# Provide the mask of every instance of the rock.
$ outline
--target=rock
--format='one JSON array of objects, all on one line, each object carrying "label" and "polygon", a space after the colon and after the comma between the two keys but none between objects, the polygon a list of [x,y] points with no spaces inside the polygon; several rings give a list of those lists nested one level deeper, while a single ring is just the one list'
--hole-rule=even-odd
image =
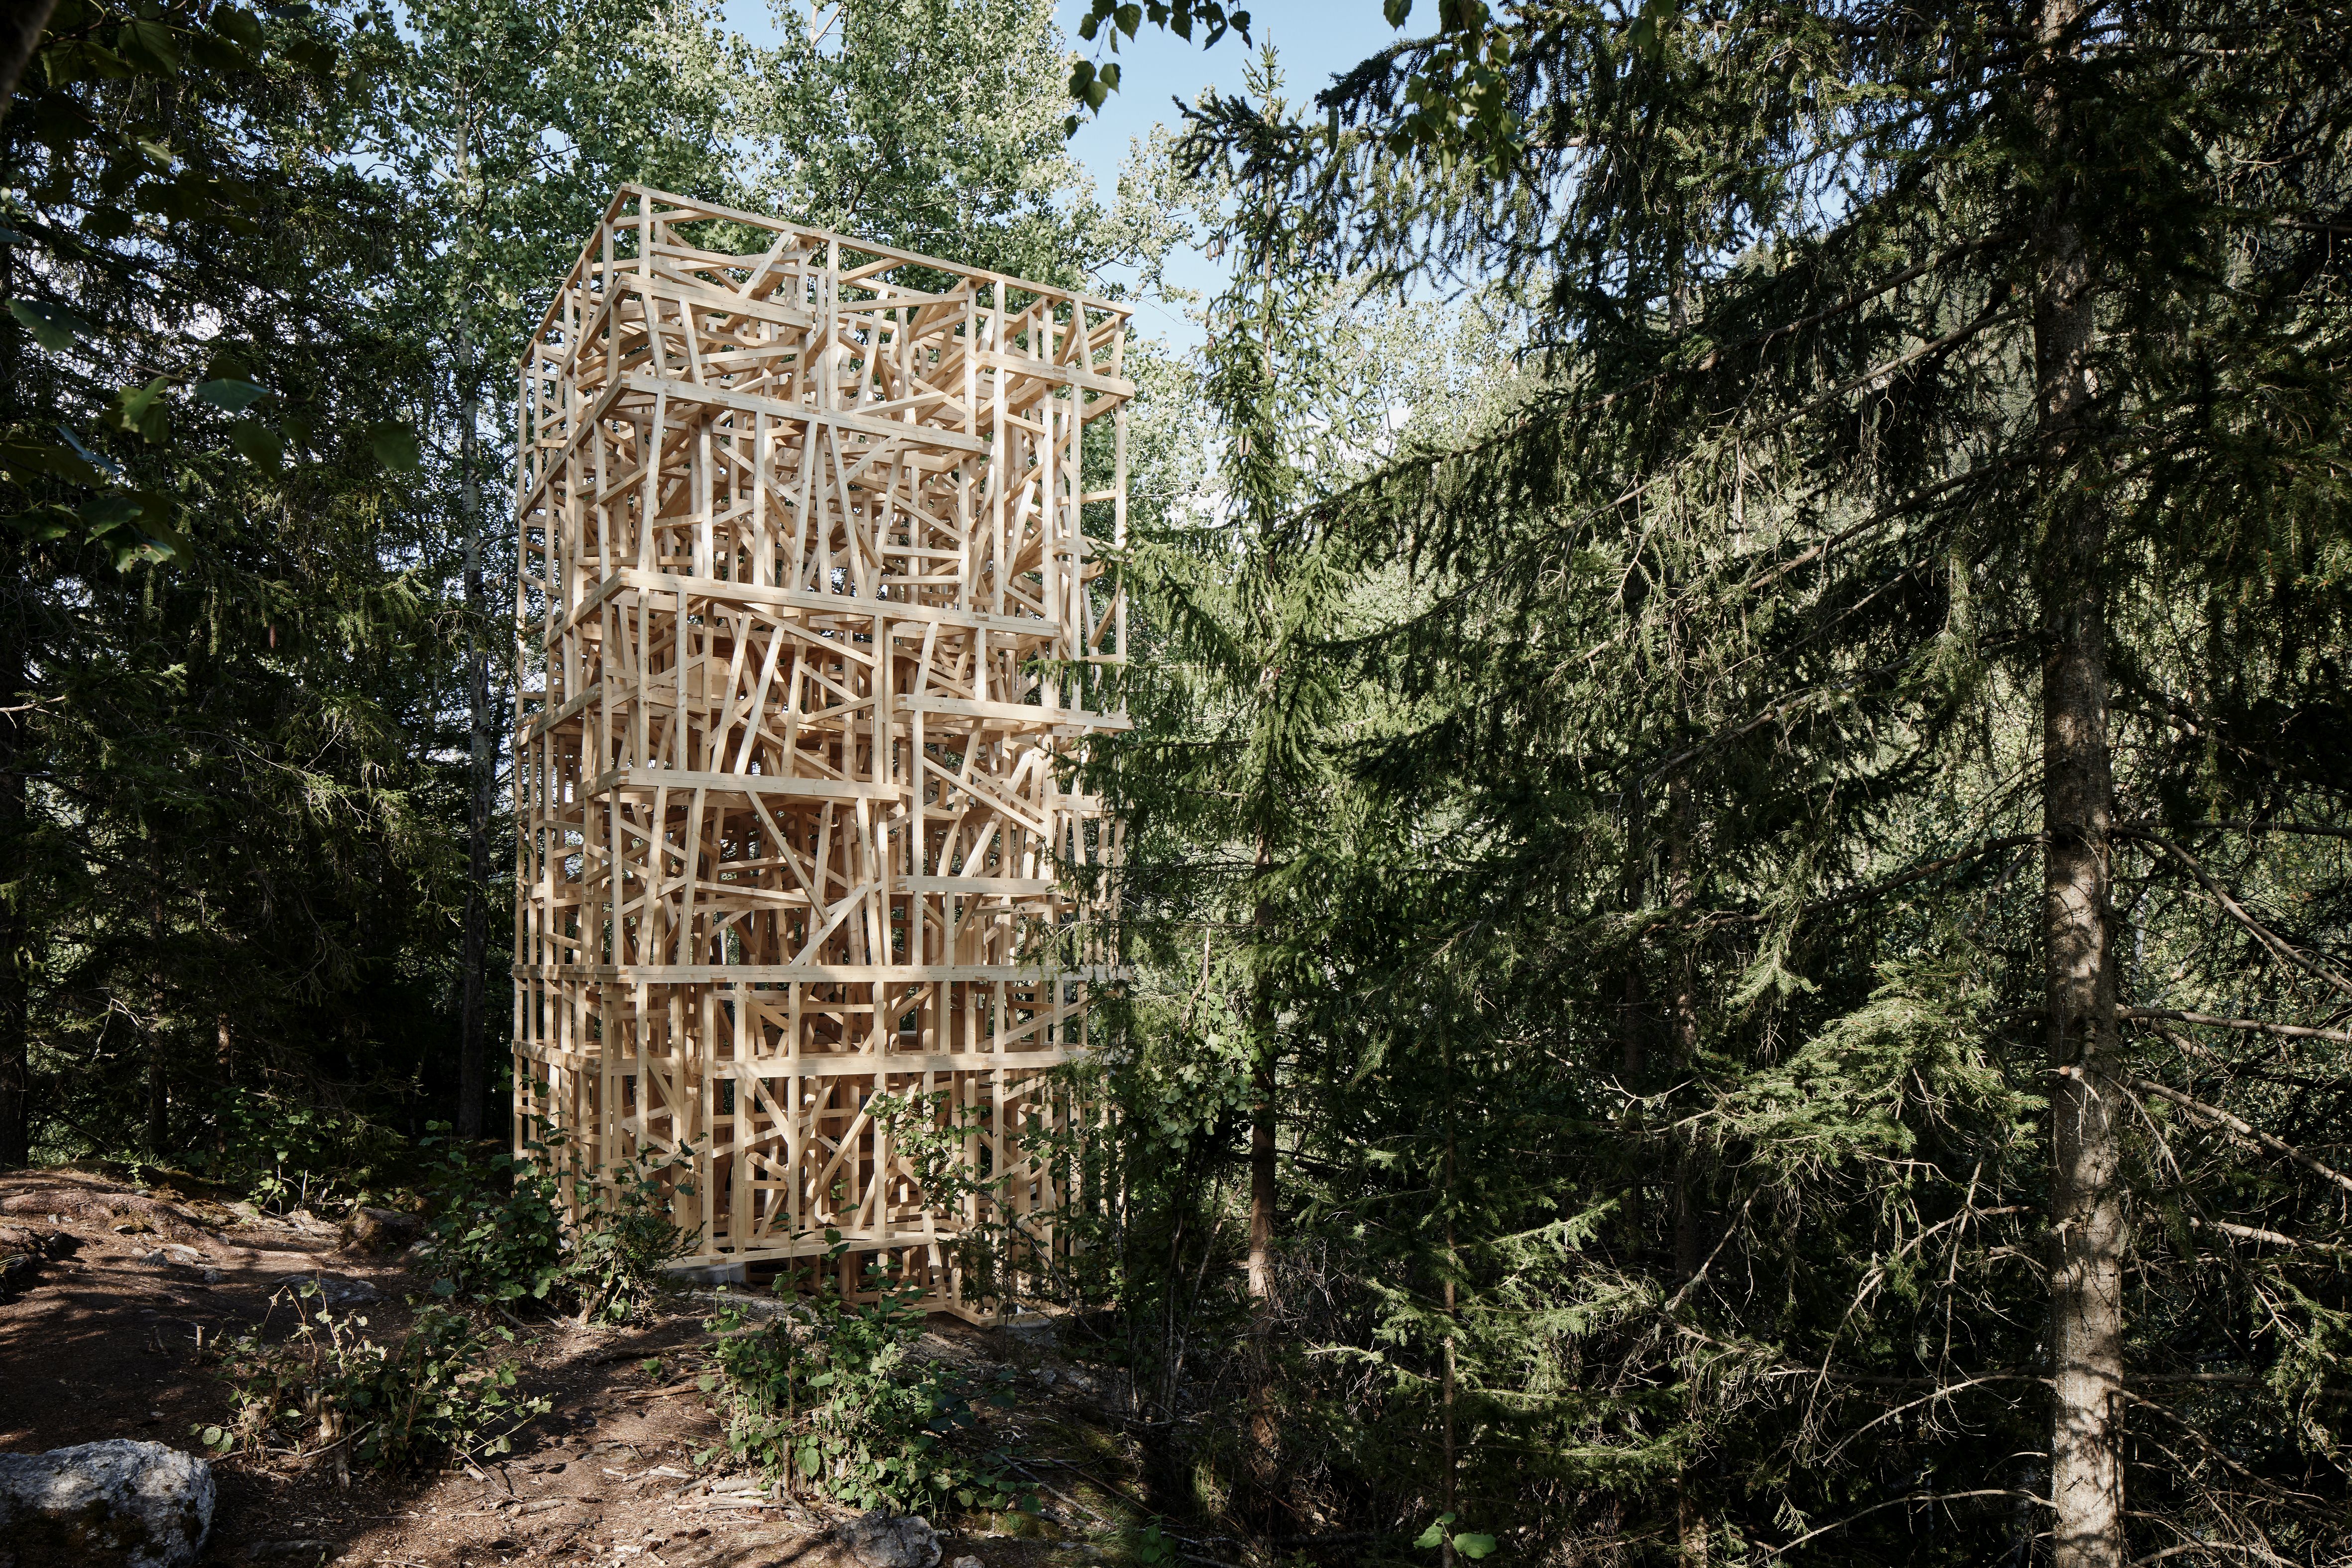
[{"label": "rock", "polygon": [[207,1284],[218,1283],[224,1276],[222,1270],[213,1265],[205,1255],[194,1248],[180,1244],[170,1244],[141,1257],[136,1260],[143,1266],[182,1270],[193,1272]]},{"label": "rock", "polygon": [[977,1556],[965,1555],[953,1560],[949,1568],[985,1568]]},{"label": "rock", "polygon": [[381,1292],[371,1283],[364,1281],[341,1278],[322,1272],[315,1276],[312,1281],[316,1285],[320,1298],[329,1306],[340,1307],[370,1303],[381,1300]]},{"label": "rock", "polygon": [[879,1510],[869,1511],[842,1528],[842,1541],[861,1568],[936,1568],[942,1553],[937,1533],[921,1516],[891,1517]]},{"label": "rock", "polygon": [[62,1229],[45,1232],[30,1226],[0,1225],[0,1301],[30,1287],[45,1261],[70,1257],[79,1245],[77,1239]]},{"label": "rock", "polygon": [[423,1223],[417,1216],[389,1208],[361,1207],[355,1207],[342,1225],[341,1246],[344,1250],[366,1254],[397,1252],[419,1239]]},{"label": "rock", "polygon": [[196,1561],[211,1522],[216,1495],[209,1466],[203,1460],[157,1443],[112,1439],[32,1455],[0,1455],[0,1558],[11,1568],[181,1568]]},{"label": "rock", "polygon": [[1000,1321],[998,1332],[1013,1343],[1026,1349],[1044,1351],[1052,1349],[1058,1341],[1062,1322],[1055,1316],[1035,1313],[1026,1313]]}]

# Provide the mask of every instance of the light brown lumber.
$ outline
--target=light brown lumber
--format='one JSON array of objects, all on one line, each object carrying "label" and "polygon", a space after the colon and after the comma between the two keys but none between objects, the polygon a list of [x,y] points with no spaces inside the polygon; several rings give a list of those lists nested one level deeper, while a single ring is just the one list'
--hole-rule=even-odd
[{"label": "light brown lumber", "polygon": [[[1058,1070],[1087,1059],[1087,984],[1118,973],[1103,939],[1124,831],[1098,798],[1056,786],[1100,736],[1128,727],[1108,673],[1127,660],[1125,605],[1110,547],[1125,540],[1124,423],[1115,418],[1113,488],[1082,492],[1076,476],[1087,425],[1125,407],[1123,306],[638,187],[623,188],[578,256],[520,370],[517,629],[530,699],[515,727],[517,1150],[551,1116],[592,1183],[632,1158],[664,1164],[696,1260],[780,1263],[856,1296],[865,1266],[885,1261],[927,1289],[930,1306],[983,1322],[992,1314],[959,1249],[987,1238],[1011,1291],[1028,1293],[1070,1243],[1052,1207],[1076,1188],[1030,1130],[1091,1125]],[[927,1119],[961,1153],[973,1190],[928,1195],[908,1166],[905,1136]],[[1073,920],[1087,964],[1040,965]],[[753,247],[729,254],[712,219],[753,229]],[[1108,502],[1115,538],[1089,538],[1085,508]],[[848,1257],[826,1266],[828,1228],[852,1240]]]}]

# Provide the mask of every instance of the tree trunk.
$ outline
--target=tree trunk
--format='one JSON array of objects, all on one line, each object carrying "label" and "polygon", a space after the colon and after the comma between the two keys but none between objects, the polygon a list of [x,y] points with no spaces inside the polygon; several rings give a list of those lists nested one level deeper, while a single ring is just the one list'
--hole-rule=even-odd
[{"label": "tree trunk", "polygon": [[1456,1118],[1459,1101],[1450,1030],[1442,1034],[1445,1130],[1445,1141],[1441,1187],[1446,1208],[1444,1224],[1445,1275],[1443,1289],[1443,1306],[1448,1322],[1444,1343],[1442,1397],[1444,1464],[1441,1512],[1452,1518],[1442,1537],[1441,1568],[1457,1568],[1458,1555],[1453,1537],[1459,1521],[1456,1410],[1458,1311],[1457,1290],[1458,1259],[1455,1230]]},{"label": "tree trunk", "polygon": [[[234,1040],[229,1014],[225,1011],[216,1014],[215,1053],[215,1069],[218,1075],[217,1088],[233,1102],[235,1080],[235,1061]],[[226,1131],[229,1116],[225,1107],[223,1114],[215,1118],[214,1129],[214,1151],[225,1163],[226,1153]]]},{"label": "tree trunk", "polygon": [[[2119,1426],[2122,1377],[2122,1278],[2128,1228],[2120,1181],[2116,970],[2109,890],[2113,787],[2108,738],[2104,586],[2105,510],[2086,491],[2080,467],[2091,392],[2087,361],[2094,318],[2088,260],[2063,195],[2039,225],[2033,326],[2043,538],[2037,566],[2042,642],[2042,742],[2045,844],[2043,912],[2048,1051],[2052,1067],[2053,1236],[2050,1339],[2054,1385],[2051,1438],[2053,1568],[2120,1568],[2125,1560],[2124,1491]],[[2051,160],[2063,165],[2064,105],[2057,89],[2043,87],[2036,108]],[[2039,17],[2044,47],[2059,47],[2076,13],[2075,0],[2047,0]]]},{"label": "tree trunk", "polygon": [[[1647,1085],[1648,1060],[1645,1009],[1647,999],[1643,964],[1643,938],[1637,936],[1629,945],[1620,990],[1619,1017],[1622,1074],[1628,1097],[1643,1094]],[[1626,843],[1623,903],[1629,917],[1638,916],[1647,898],[1646,807],[1637,780],[1630,792],[1625,812]],[[1625,1225],[1632,1246],[1644,1249],[1645,1161],[1637,1157],[1626,1189]],[[1629,1117],[1639,1114],[1628,1109]]]},{"label": "tree trunk", "polygon": [[32,892],[27,876],[30,815],[23,752],[27,725],[21,706],[26,674],[25,607],[20,599],[25,551],[12,536],[5,552],[14,564],[0,580],[0,706],[17,711],[0,713],[0,879],[10,890],[0,897],[0,1170],[29,1164],[31,1092],[28,1050],[28,904]]},{"label": "tree trunk", "polygon": [[[32,1095],[29,1059],[29,964],[31,946],[30,810],[26,759],[30,732],[28,698],[33,591],[28,581],[32,554],[14,529],[0,529],[0,706],[10,710],[0,714],[0,885],[9,890],[0,895],[0,1170],[29,1164]],[[0,342],[12,393],[0,417],[20,418],[39,394],[27,385],[25,330],[13,316],[0,317]],[[0,293],[16,294],[15,246],[0,246]]]},{"label": "tree trunk", "polygon": [[161,837],[153,824],[150,824],[151,895],[149,959],[152,965],[150,1002],[145,1040],[147,1080],[145,1145],[148,1154],[160,1159],[170,1151],[169,1095],[165,1009],[168,998],[163,964],[165,925],[163,869]]},{"label": "tree trunk", "polygon": [[[1253,909],[1253,928],[1260,947],[1258,968],[1252,980],[1252,1034],[1255,1056],[1251,1083],[1250,1197],[1247,1278],[1250,1314],[1250,1459],[1256,1512],[1270,1529],[1277,1489],[1279,1434],[1274,1408],[1274,1334],[1276,1303],[1272,1256],[1276,1194],[1276,1063],[1272,983],[1263,968],[1263,948],[1270,937],[1275,917],[1270,902],[1260,896]],[[1261,834],[1256,842],[1255,873],[1262,880],[1271,864],[1271,843]]]},{"label": "tree trunk", "polygon": [[[1687,1082],[1696,1071],[1698,1037],[1696,937],[1688,921],[1695,899],[1689,863],[1693,806],[1688,782],[1678,779],[1669,786],[1668,904],[1677,915],[1673,927],[1674,966],[1668,1009],[1669,1042],[1675,1072]],[[1693,1188],[1700,1179],[1696,1153],[1686,1142],[1676,1151],[1671,1196],[1675,1279],[1678,1288],[1695,1277],[1701,1263],[1701,1219]],[[1676,1476],[1676,1532],[1680,1559],[1685,1565],[1704,1565],[1708,1560],[1709,1528],[1706,1511],[1685,1472]],[[1685,1419],[1696,1420],[1698,1403],[1695,1394],[1686,1400]]]},{"label": "tree trunk", "polygon": [[467,867],[461,946],[461,1025],[457,1134],[474,1140],[484,1134],[487,1091],[486,1007],[487,888],[491,871],[490,823],[496,781],[487,639],[488,612],[483,569],[484,523],[478,473],[478,387],[469,335],[462,327],[458,337],[460,500],[465,533],[463,579],[469,744],[467,782]]}]

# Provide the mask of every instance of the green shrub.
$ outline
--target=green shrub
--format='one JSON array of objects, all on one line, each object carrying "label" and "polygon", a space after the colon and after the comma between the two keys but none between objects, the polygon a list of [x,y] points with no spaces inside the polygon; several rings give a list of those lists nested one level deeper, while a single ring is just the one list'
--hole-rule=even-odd
[{"label": "green shrub", "polygon": [[593,1218],[572,1229],[565,1269],[566,1284],[580,1301],[580,1317],[623,1321],[651,1302],[664,1278],[665,1267],[698,1249],[697,1235],[679,1229],[671,1212],[671,1194],[690,1195],[693,1187],[681,1182],[673,1189],[665,1180],[667,1172],[684,1160],[656,1159],[642,1154],[616,1167],[607,1182],[580,1181],[576,1188],[581,1212]]},{"label": "green shrub", "polygon": [[454,1138],[446,1124],[436,1123],[423,1145],[435,1158],[427,1184],[432,1207],[424,1242],[426,1263],[435,1275],[429,1289],[437,1296],[467,1298],[500,1304],[526,1298],[544,1301],[566,1274],[565,1223],[551,1148],[535,1143],[529,1156],[519,1157],[500,1149],[489,1150]]},{"label": "green shrub", "polygon": [[233,1389],[233,1412],[227,1422],[195,1428],[204,1446],[218,1454],[334,1458],[337,1467],[402,1470],[425,1462],[509,1452],[514,1432],[551,1407],[548,1399],[518,1396],[514,1370],[498,1353],[515,1339],[506,1329],[486,1329],[463,1313],[435,1303],[419,1308],[407,1332],[381,1340],[371,1336],[366,1316],[336,1313],[314,1302],[318,1286],[308,1280],[272,1297],[272,1311],[289,1303],[298,1317],[294,1332],[278,1343],[265,1338],[268,1322],[224,1347],[222,1375]]},{"label": "green shrub", "polygon": [[[894,1289],[884,1280],[878,1302],[857,1306],[824,1294],[793,1304],[785,1315],[757,1322],[739,1307],[725,1306],[705,1324],[717,1338],[704,1387],[720,1392],[729,1409],[725,1451],[793,1490],[814,1490],[854,1507],[1000,1509],[1037,1506],[1008,1474],[1005,1456],[981,1447],[975,1388],[954,1370],[912,1354],[922,1329],[919,1289]],[[984,1401],[1001,1407],[1010,1401],[994,1391]]]},{"label": "green shrub", "polygon": [[572,1195],[582,1218],[574,1220],[562,1199],[567,1134],[547,1127],[522,1156],[458,1142],[437,1124],[424,1145],[436,1155],[425,1249],[435,1295],[476,1300],[501,1306],[525,1299],[579,1312],[583,1318],[627,1319],[650,1301],[661,1281],[665,1265],[696,1249],[695,1237],[679,1231],[670,1213],[671,1196],[691,1194],[690,1184],[669,1185],[667,1174],[688,1158],[638,1154],[599,1180],[595,1173],[572,1178]]}]

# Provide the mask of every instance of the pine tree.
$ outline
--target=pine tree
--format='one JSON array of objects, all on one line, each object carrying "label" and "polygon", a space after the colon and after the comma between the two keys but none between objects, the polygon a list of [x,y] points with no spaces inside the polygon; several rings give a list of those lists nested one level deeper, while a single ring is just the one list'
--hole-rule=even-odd
[{"label": "pine tree", "polygon": [[[2342,790],[2317,762],[2341,705],[2328,687],[2342,639],[2341,20],[2332,10],[1737,8],[1489,12],[1466,5],[1334,86],[1285,191],[1344,238],[1331,252],[1397,277],[1496,274],[1528,298],[1547,389],[1479,437],[1402,462],[1318,510],[1335,536],[1416,572],[1415,609],[1363,649],[1414,722],[1365,758],[1387,814],[1429,833],[1430,920],[1415,945],[1373,932],[1349,971],[1404,995],[1414,950],[1476,944],[1461,1032],[1558,1042],[1563,1111],[1597,1122],[1611,1061],[1633,1068],[1625,1113],[1513,1172],[1591,1184],[1557,1236],[1575,1356],[1614,1365],[1608,1401],[1554,1400],[1562,1471],[1690,1558],[1834,1533],[1855,1551],[1969,1462],[1949,1440],[1863,1452],[1837,1435],[1919,1409],[1969,1411],[2000,1486],[1953,1503],[1961,1557],[2048,1538],[2054,1562],[2118,1563],[2129,1551],[2326,1553],[2339,1536],[2295,1458],[2342,1379],[2338,1219],[2313,1208],[2342,1127],[2285,1112],[2267,1070],[2220,1042],[2318,1039],[2337,1008]],[[2257,1169],[2293,1169],[2290,1226],[2240,1207]],[[1238,99],[1207,117],[1232,145],[1255,145],[1265,117]],[[2234,1472],[2160,1456],[2214,1452],[2224,1427],[2263,1455]],[[2298,1392],[2180,1407],[2177,1389],[2266,1386],[2284,1376]],[[1990,1391],[2048,1386],[2038,1442]],[[1933,1256],[1949,1302],[1935,1333],[1910,1281]],[[1534,1331],[1495,1342],[1528,1377],[1555,1353]],[[1788,1490],[1779,1518],[1743,1511],[1742,1487]],[[1785,1307],[1728,1285],[1786,1270]],[[2047,1532],[2004,1511],[2012,1494],[2053,1510]],[[2220,877],[2179,836],[2199,836],[2240,869]],[[2301,1072],[2340,1082],[2333,1040]],[[2162,1285],[2126,1314],[2124,1273]],[[1802,1409],[1759,1392],[1807,1376]],[[2046,1450],[2048,1474],[1994,1454]],[[2172,1024],[2221,1018],[2202,1043]]]},{"label": "pine tree", "polygon": [[[1568,828],[1526,771],[1531,736],[1549,766],[1612,779],[1622,821],[1643,817],[1663,785],[1671,849],[1685,800],[1697,803],[1720,904],[1673,892],[1654,919],[1670,969],[1700,940],[1718,974],[1705,1055],[1746,1057],[1685,1124],[1751,1172],[1763,1163],[1756,1096],[1831,1092],[1773,1068],[1880,1030],[1918,1038],[1956,1026],[1979,1064],[2006,1058],[2008,1028],[1951,1005],[1977,985],[2040,1017],[2046,1068],[2015,1071],[2011,1094],[2042,1106],[2049,1178],[2013,1169],[2048,1219],[2017,1245],[2046,1259],[2053,1561],[2105,1564],[2217,1532],[2261,1551],[2331,1538],[2266,1472],[2216,1490],[2149,1469],[2143,1526],[2126,1530],[2126,1421],[2197,1341],[2173,1301],[2126,1315],[2126,1269],[2188,1282],[2218,1270],[2297,1301],[2289,1335],[2328,1343],[2340,1311],[2319,1261],[2337,1228],[2315,1216],[2285,1265],[2213,1249],[2217,1215],[2157,1237],[2154,1214],[2227,1204],[2231,1187],[2180,1184],[2149,1095],[2213,1135],[2226,1113],[2160,1075],[2231,1070],[2138,1029],[2114,901],[2119,846],[2147,844],[2137,896],[2194,884],[2259,947],[2283,1016],[2234,1026],[2255,1031],[2327,1017],[2333,925],[2259,915],[2172,843],[2165,821],[2251,826],[2249,875],[2300,882],[2312,863],[2268,822],[2333,833],[2345,800],[2271,733],[2259,740],[2175,691],[2210,653],[2267,686],[2255,706],[2332,713],[2322,648],[2342,641],[2341,422],[2328,414],[2346,338],[2339,244],[2342,18],[2325,6],[1891,10],[1794,7],[1447,15],[1444,32],[1376,59],[1325,96],[1335,128],[1298,190],[1350,229],[1355,254],[1397,271],[1493,267],[1536,291],[1555,391],[1475,445],[1398,466],[1349,500],[1352,535],[1433,565],[1454,595],[1398,635],[1416,664],[1480,693],[1400,749],[1390,768],[1462,768],[1530,843]],[[1941,879],[2031,847],[2044,862],[2034,957],[1989,946],[1978,896]],[[1896,889],[1934,913],[1940,931],[1859,941],[1820,929],[1829,909],[1879,909]],[[2186,754],[2192,737],[2210,752],[2254,745],[2289,762],[2260,809]],[[1977,1176],[1938,1160],[1918,1225],[1972,1225]],[[1961,1081],[1927,1079],[1895,1124],[1921,1139]],[[1587,723],[1592,683],[1561,674],[1569,647],[1633,710]],[[2235,958],[2184,964],[2170,984],[2226,988]],[[1828,1008],[1840,972],[1882,978],[1867,1007]],[[1958,996],[1898,976],[1941,948]],[[2019,697],[2039,706],[2041,740],[2028,749],[2004,718]],[[2326,1356],[2294,1363],[2316,1390],[2343,1373]],[[2252,1128],[2241,1143],[2291,1160],[2290,1140]],[[2132,770],[2115,774],[2119,715],[2139,750]],[[1982,1363],[1933,1374],[1942,1383],[2011,1372]],[[2250,1343],[2231,1364],[2277,1375]],[[1586,574],[1643,591],[1588,595]]]},{"label": "pine tree", "polygon": [[416,1040],[336,1014],[336,1003],[397,993],[408,981],[381,960],[429,931],[439,865],[425,825],[436,804],[404,728],[436,653],[401,559],[411,553],[399,468],[415,461],[400,350],[372,295],[396,245],[396,205],[333,154],[356,110],[340,69],[366,42],[340,16],[260,19],[229,5],[126,11],[69,2],[58,7],[1,131],[12,303],[5,335],[8,584],[5,627],[7,993],[0,1010],[0,1163],[95,1148],[175,1157],[216,1140],[224,1099],[271,1069],[372,1078]]}]

